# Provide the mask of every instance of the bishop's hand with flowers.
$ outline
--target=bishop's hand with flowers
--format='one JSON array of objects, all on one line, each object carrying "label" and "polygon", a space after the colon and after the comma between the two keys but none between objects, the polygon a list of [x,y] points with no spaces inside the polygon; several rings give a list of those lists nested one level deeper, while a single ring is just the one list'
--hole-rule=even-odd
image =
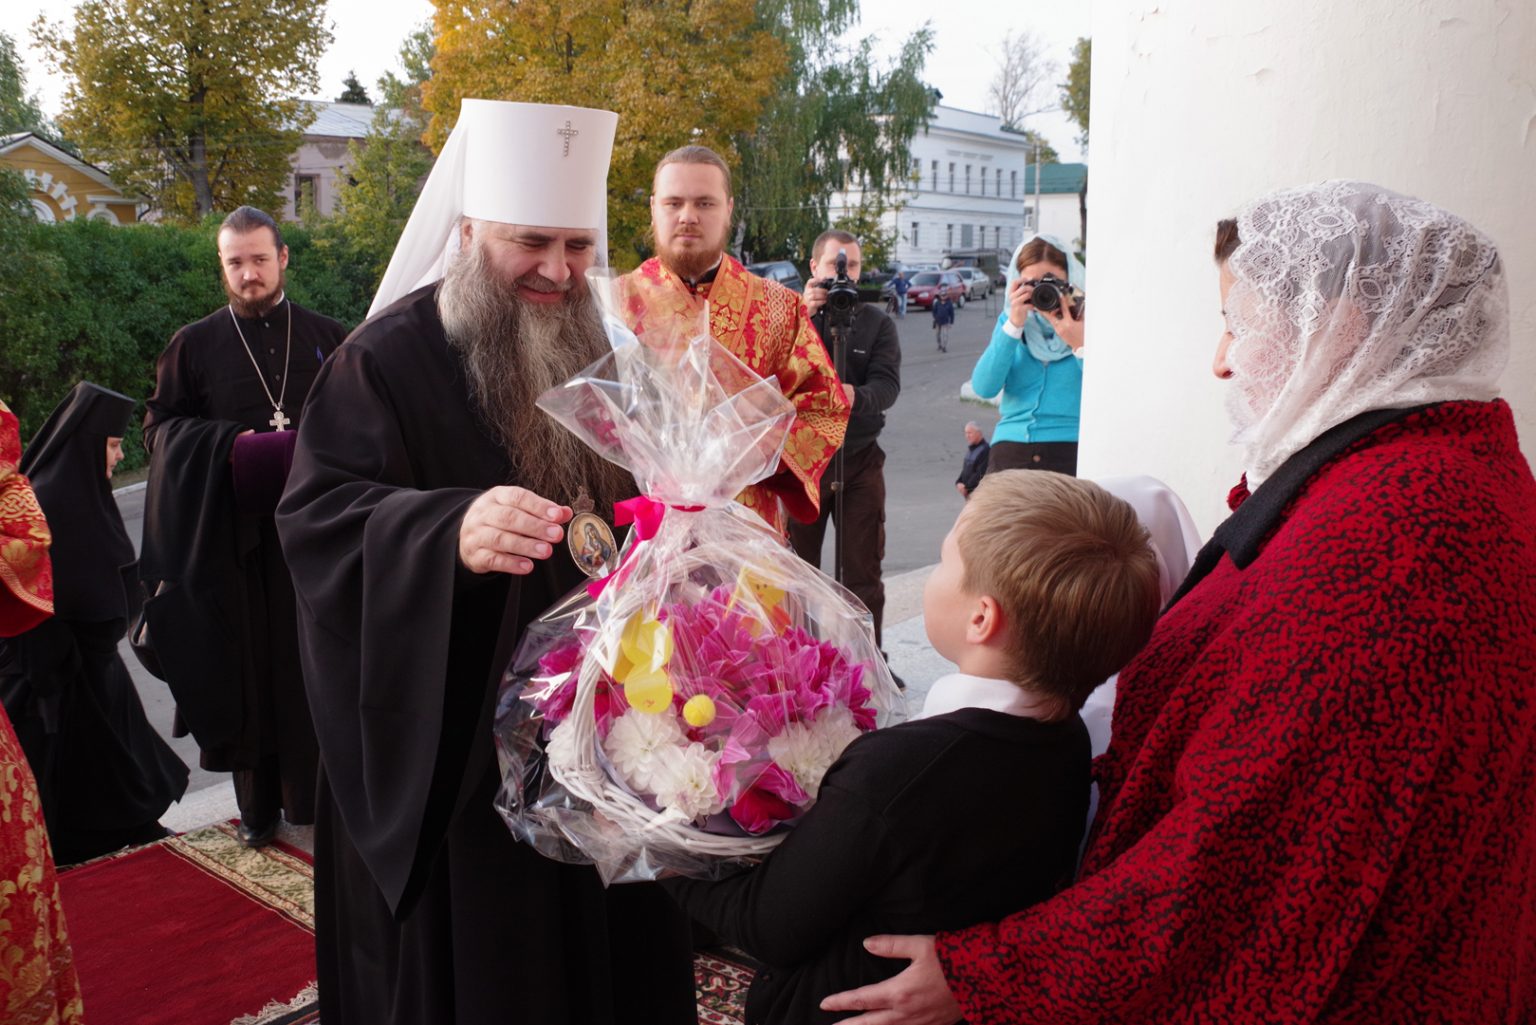
[{"label": "bishop's hand with flowers", "polygon": [[[859,734],[892,723],[904,705],[874,641],[870,615],[847,590],[797,558],[781,537],[733,499],[748,485],[775,473],[795,412],[773,379],[760,378],[707,335],[707,320],[659,324],[648,316],[643,338],[608,316],[612,354],[540,400],[540,405],[605,457],[631,470],[643,495],[615,509],[616,523],[634,527],[610,571],[547,612],[526,631],[499,695],[496,732],[503,782],[496,804],[514,833],[550,858],[595,864],[607,883],[683,875],[713,879],[771,850],[813,803],[825,771]],[[627,308],[618,284],[598,280],[593,288],[611,312]]]}]

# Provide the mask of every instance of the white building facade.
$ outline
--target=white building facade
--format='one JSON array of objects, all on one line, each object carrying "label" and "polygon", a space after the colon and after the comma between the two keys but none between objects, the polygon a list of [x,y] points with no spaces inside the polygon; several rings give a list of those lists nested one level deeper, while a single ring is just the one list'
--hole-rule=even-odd
[{"label": "white building facade", "polygon": [[[938,262],[948,250],[983,248],[1011,249],[1024,239],[1033,215],[1033,196],[1026,189],[1027,170],[1034,154],[1025,136],[1002,130],[1000,117],[936,105],[928,128],[912,139],[910,189],[896,196],[884,219],[887,229],[895,232],[898,239],[893,259],[906,264]],[[857,208],[863,196],[860,189],[833,195],[829,212],[833,220]],[[1071,204],[1076,218],[1076,195]]]},{"label": "white building facade", "polygon": [[349,143],[355,141],[362,145],[374,117],[375,107],[365,104],[312,101],[306,101],[314,114],[313,120],[306,126],[300,146],[290,157],[292,172],[280,219],[290,221],[298,220],[300,208],[311,202],[320,216],[329,216],[337,212],[338,198],[347,185],[347,173],[351,162]]}]

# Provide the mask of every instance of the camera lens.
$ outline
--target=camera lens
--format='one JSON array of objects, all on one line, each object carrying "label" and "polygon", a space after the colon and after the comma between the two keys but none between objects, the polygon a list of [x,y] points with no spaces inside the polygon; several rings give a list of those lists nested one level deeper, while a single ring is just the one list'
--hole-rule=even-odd
[{"label": "camera lens", "polygon": [[1043,281],[1033,287],[1030,303],[1036,310],[1043,312],[1053,312],[1059,309],[1061,305],[1061,292],[1057,285]]}]

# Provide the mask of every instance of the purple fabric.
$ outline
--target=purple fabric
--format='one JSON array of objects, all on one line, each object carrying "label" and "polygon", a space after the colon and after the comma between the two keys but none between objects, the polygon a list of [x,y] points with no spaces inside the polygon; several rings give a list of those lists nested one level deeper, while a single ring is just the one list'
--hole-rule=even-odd
[{"label": "purple fabric", "polygon": [[296,431],[242,434],[235,439],[231,461],[236,504],[241,512],[254,515],[272,516],[282,493],[292,463],[297,437]]}]

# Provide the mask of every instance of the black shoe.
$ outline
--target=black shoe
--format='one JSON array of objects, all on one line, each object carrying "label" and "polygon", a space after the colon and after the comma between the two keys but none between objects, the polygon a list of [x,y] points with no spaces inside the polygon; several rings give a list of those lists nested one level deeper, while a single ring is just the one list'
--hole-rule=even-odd
[{"label": "black shoe", "polygon": [[251,825],[243,817],[236,831],[236,838],[238,843],[247,848],[259,848],[267,845],[275,839],[279,823],[277,818],[273,818],[270,822],[259,825]]}]

